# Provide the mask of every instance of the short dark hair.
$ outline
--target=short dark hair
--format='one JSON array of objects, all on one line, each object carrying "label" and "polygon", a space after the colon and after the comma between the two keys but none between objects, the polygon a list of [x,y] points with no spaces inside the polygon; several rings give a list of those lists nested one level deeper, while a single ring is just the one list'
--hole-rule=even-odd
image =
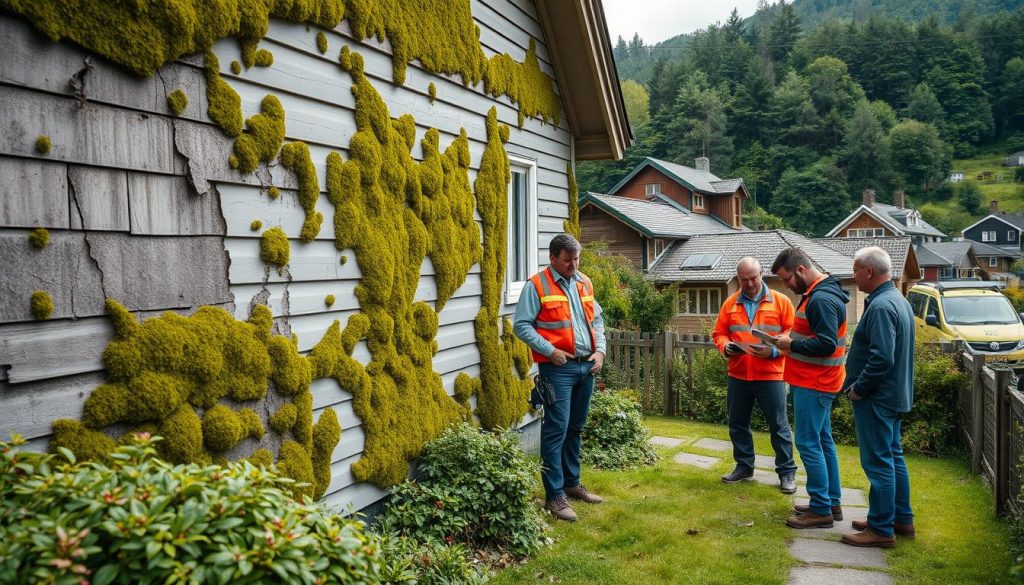
[{"label": "short dark hair", "polygon": [[573,254],[580,251],[582,247],[579,241],[575,239],[572,235],[561,233],[552,238],[549,245],[549,252],[552,257],[560,257],[562,251],[568,251]]},{"label": "short dark hair", "polygon": [[776,273],[780,268],[784,268],[791,273],[795,271],[798,266],[802,266],[806,268],[813,268],[813,265],[808,255],[802,250],[796,247],[790,247],[781,251],[774,261],[771,268],[772,273]]}]

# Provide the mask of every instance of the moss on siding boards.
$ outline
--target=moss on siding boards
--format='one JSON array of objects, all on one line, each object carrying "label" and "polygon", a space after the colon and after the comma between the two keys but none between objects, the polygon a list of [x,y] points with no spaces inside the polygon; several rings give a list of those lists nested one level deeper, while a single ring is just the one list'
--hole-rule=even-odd
[{"label": "moss on siding boards", "polygon": [[261,237],[260,242],[260,255],[262,260],[267,264],[276,266],[279,270],[289,263],[290,255],[290,245],[286,235],[280,227],[274,227],[264,232]]},{"label": "moss on siding boards", "polygon": [[40,227],[35,229],[29,233],[28,238],[29,243],[35,248],[40,250],[46,247],[50,242],[50,234],[48,230]]},{"label": "moss on siding boards", "polygon": [[30,309],[34,318],[38,320],[45,320],[49,319],[53,312],[54,306],[52,298],[46,291],[37,290],[31,295],[30,302]]},{"label": "moss on siding boards", "polygon": [[[506,95],[520,105],[520,127],[524,116],[536,116],[557,125],[561,106],[553,90],[553,81],[540,70],[533,42],[522,64],[516,63],[508,54],[486,59],[479,42],[480,32],[473,19],[469,0],[436,3],[427,11],[418,4],[401,0],[309,0],[290,2],[259,0],[212,2],[205,0],[169,0],[157,3],[143,2],[112,3],[102,0],[83,0],[72,3],[61,0],[0,0],[0,7],[23,15],[54,41],[66,38],[139,74],[149,76],[161,66],[187,54],[208,52],[216,41],[229,37],[238,38],[245,67],[271,64],[273,55],[263,49],[257,50],[258,43],[267,33],[270,17],[332,29],[347,17],[355,37],[388,40],[392,46],[393,78],[396,84],[404,84],[406,64],[417,59],[431,73],[458,75],[466,86],[486,80],[490,95]],[[221,124],[232,138],[241,131],[240,109],[236,132],[228,132],[237,126]]]},{"label": "moss on siding boards", "polygon": [[47,136],[43,135],[39,135],[34,144],[34,150],[39,154],[43,156],[47,155],[50,151],[52,147],[51,139]]},{"label": "moss on siding boards", "polygon": [[566,162],[566,174],[568,178],[568,219],[564,220],[563,225],[563,231],[574,236],[578,241],[581,236],[581,228],[579,220],[579,211],[578,202],[579,196],[578,191],[578,187],[573,170],[572,161]]},{"label": "moss on siding boards", "polygon": [[184,111],[188,104],[188,98],[184,91],[180,89],[177,89],[167,96],[167,100],[168,106],[174,116],[179,116]]},{"label": "moss on siding boards", "polygon": [[314,482],[309,488],[296,488],[296,495],[322,496],[329,482],[330,455],[341,436],[337,419],[328,408],[313,426],[310,392],[312,363],[298,353],[292,339],[271,335],[272,316],[267,306],[256,306],[248,321],[239,321],[221,308],[205,306],[188,318],[171,312],[139,322],[121,305],[108,298],[107,309],[114,324],[115,336],[102,355],[110,380],[94,390],[84,403],[82,421],[55,421],[51,450],[66,446],[81,458],[94,458],[109,451],[113,441],[102,430],[114,424],[135,426],[130,432],[147,431],[166,438],[156,446],[164,458],[176,463],[214,461],[214,456],[237,445],[245,438],[259,439],[265,432],[265,424],[252,409],[232,407],[239,402],[263,402],[272,386],[279,395],[292,398],[293,424],[283,429],[272,421],[271,429],[298,447],[281,448],[278,461],[296,480]]}]

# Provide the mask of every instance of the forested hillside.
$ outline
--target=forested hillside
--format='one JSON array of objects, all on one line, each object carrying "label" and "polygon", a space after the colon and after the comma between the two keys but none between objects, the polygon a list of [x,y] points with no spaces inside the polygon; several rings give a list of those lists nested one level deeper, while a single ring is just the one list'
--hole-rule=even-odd
[{"label": "forested hillside", "polygon": [[[1024,12],[1020,0],[932,1],[815,0],[762,6],[746,21],[735,10],[727,22],[663,43],[660,47],[646,47],[638,34],[630,43],[620,39],[615,51],[636,143],[621,162],[579,163],[577,172],[581,190],[606,191],[645,155],[693,166],[693,159],[706,153],[714,173],[724,178],[743,177],[758,206],[782,218],[790,226],[809,235],[821,235],[848,214],[864,188],[875,188],[880,201],[890,201],[893,190],[903,189],[915,204],[958,197],[946,180],[953,158],[969,158],[978,148],[1000,143],[1008,151],[1024,149]],[[916,17],[926,5],[935,9],[921,21],[911,21],[891,14]],[[802,17],[826,19],[810,27]]]}]

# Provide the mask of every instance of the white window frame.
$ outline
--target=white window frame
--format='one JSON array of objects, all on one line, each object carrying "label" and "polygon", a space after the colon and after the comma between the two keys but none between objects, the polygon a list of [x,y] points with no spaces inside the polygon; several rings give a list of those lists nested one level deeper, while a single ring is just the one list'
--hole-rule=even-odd
[{"label": "white window frame", "polygon": [[[676,316],[712,316],[717,315],[721,307],[722,301],[722,292],[720,288],[714,287],[705,288],[685,287],[676,288],[675,303]],[[695,295],[695,312],[689,311],[689,302],[691,294]],[[681,308],[680,301],[685,298],[686,301]]]},{"label": "white window frame", "polygon": [[989,260],[989,267],[998,267],[998,258],[996,257],[990,257]]},{"label": "white window frame", "polygon": [[508,159],[512,173],[520,172],[526,174],[526,186],[527,190],[526,205],[526,232],[527,246],[526,255],[527,263],[525,280],[512,281],[512,252],[515,245],[515,238],[511,229],[514,211],[512,207],[512,190],[514,182],[510,182],[506,196],[508,209],[508,246],[506,258],[505,285],[505,304],[514,304],[518,302],[523,288],[529,281],[530,276],[538,272],[539,249],[538,245],[537,164],[536,160],[521,157],[509,154]]},{"label": "white window frame", "polygon": [[957,273],[957,269],[954,267],[941,267],[939,273],[939,279],[951,279],[956,277]]},{"label": "white window frame", "polygon": [[885,232],[884,228],[855,228],[847,230],[847,237],[885,237]]},{"label": "white window frame", "polygon": [[1012,242],[1017,240],[1017,231],[1015,230],[1007,230],[1007,239]]},{"label": "white window frame", "polygon": [[705,208],[704,203],[704,198],[702,194],[693,192],[692,197],[693,208],[696,209],[698,208],[703,209]]},{"label": "white window frame", "polygon": [[651,196],[658,195],[662,193],[660,187],[661,187],[660,183],[655,183],[651,184],[644,184],[645,192],[645,196]]},{"label": "white window frame", "polygon": [[981,242],[996,242],[997,238],[995,229],[990,231],[982,231],[981,235],[982,239]]}]

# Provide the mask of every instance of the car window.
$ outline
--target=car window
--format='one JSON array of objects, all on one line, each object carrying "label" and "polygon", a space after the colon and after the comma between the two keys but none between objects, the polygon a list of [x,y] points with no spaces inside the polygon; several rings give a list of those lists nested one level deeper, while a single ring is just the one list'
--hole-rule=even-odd
[{"label": "car window", "polygon": [[954,297],[943,297],[942,302],[942,308],[947,324],[956,325],[1010,324],[1019,323],[1019,317],[1006,297],[998,296]]},{"label": "car window", "polygon": [[935,316],[938,320],[938,314],[937,299],[928,299],[926,312],[926,316]]},{"label": "car window", "polygon": [[910,292],[908,295],[908,300],[912,307],[915,316],[922,317],[924,314],[924,310],[927,298],[924,294],[917,292]]}]

